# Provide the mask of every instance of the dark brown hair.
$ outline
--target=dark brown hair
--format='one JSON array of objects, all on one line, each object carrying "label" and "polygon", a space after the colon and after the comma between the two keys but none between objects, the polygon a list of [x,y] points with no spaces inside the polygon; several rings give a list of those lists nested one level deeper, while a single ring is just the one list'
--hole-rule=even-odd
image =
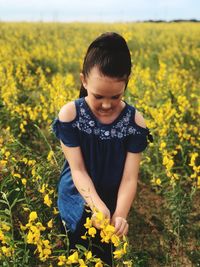
[{"label": "dark brown hair", "polygon": [[[131,68],[132,66],[131,62],[131,58],[129,49],[125,40],[122,36],[117,33],[113,32],[106,32],[101,35],[90,44],[86,53],[83,64],[82,72],[85,78],[87,77],[94,66],[97,66],[102,74],[109,77],[118,78],[127,77],[126,88],[128,83],[128,78],[131,72]],[[81,85],[79,97],[87,96],[87,90]]]}]

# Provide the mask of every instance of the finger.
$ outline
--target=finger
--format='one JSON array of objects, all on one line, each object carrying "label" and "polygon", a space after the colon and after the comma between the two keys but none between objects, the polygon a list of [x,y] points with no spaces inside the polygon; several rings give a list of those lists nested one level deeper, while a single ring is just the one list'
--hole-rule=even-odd
[{"label": "finger", "polygon": [[124,233],[123,231],[122,235],[127,235],[129,227],[128,223],[127,223],[124,229]]},{"label": "finger", "polygon": [[117,218],[115,218],[114,225],[115,229],[115,233],[116,235],[119,230],[120,230],[121,226],[121,221]]},{"label": "finger", "polygon": [[115,220],[115,224],[117,225],[121,225],[122,223],[126,223],[127,222],[126,219],[125,219],[121,217],[116,217]]},{"label": "finger", "polygon": [[116,218],[116,225],[115,229],[116,229],[115,233],[119,236],[121,236],[127,223],[125,219],[121,218],[117,220]]},{"label": "finger", "polygon": [[115,226],[115,223],[113,219],[111,221],[111,225]]},{"label": "finger", "polygon": [[100,227],[100,223],[97,221],[96,214],[93,214],[91,218],[92,224],[95,228],[99,229]]},{"label": "finger", "polygon": [[119,229],[117,230],[116,234],[120,236],[120,237],[129,229],[125,229],[128,227],[128,224],[126,220],[127,219],[121,218],[120,217],[121,221],[121,225]]},{"label": "finger", "polygon": [[123,223],[120,228],[117,232],[116,234],[120,237],[122,237],[123,234],[125,230],[126,226],[126,225],[127,224]]}]

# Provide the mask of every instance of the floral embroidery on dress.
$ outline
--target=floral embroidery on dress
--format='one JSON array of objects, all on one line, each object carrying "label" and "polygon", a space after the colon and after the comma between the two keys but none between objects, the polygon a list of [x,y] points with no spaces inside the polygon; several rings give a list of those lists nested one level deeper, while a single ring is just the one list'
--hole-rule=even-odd
[{"label": "floral embroidery on dress", "polygon": [[104,129],[104,127],[100,128],[97,125],[97,123],[87,111],[87,107],[84,107],[84,103],[82,100],[79,105],[79,115],[76,121],[72,123],[72,127],[76,128],[76,126],[79,130],[84,132],[88,134],[93,134],[97,136],[102,140],[107,140],[112,138],[116,138],[120,139],[125,137],[129,135],[141,134],[141,133],[138,129],[133,127],[130,123],[130,118],[132,117],[132,113],[130,109],[127,110],[127,111],[120,120],[115,123],[115,124],[111,125],[110,129]]}]

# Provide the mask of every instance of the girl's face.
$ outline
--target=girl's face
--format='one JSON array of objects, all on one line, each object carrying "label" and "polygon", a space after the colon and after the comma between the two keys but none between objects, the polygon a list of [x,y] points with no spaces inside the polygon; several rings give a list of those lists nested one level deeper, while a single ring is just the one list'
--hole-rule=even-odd
[{"label": "girl's face", "polygon": [[127,77],[122,78],[124,79],[114,78],[102,75],[98,68],[99,67],[94,66],[91,70],[88,76],[86,78],[81,72],[80,76],[82,83],[84,87],[87,91],[88,95],[86,98],[93,112],[97,115],[101,117],[106,117],[111,116],[117,113],[121,109],[122,105],[122,98],[124,93],[127,80]]}]

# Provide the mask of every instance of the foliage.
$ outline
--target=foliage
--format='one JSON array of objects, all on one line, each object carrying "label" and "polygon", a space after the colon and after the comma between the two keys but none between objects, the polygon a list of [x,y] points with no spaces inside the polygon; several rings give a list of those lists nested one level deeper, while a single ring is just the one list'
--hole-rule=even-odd
[{"label": "foliage", "polygon": [[[0,265],[5,266],[57,266],[57,262],[66,262],[67,258],[74,254],[68,255],[64,248],[66,237],[60,234],[58,223],[58,212],[56,207],[57,187],[58,179],[64,160],[60,146],[51,132],[51,124],[63,104],[78,97],[80,84],[79,75],[83,58],[89,43],[99,34],[106,31],[116,31],[122,34],[127,41],[131,52],[133,67],[132,73],[125,96],[126,101],[134,105],[144,116],[154,138],[154,143],[150,143],[143,156],[140,175],[145,183],[151,186],[152,190],[165,200],[166,218],[163,233],[164,246],[172,249],[166,253],[166,265],[173,261],[175,248],[175,266],[182,264],[180,255],[184,250],[185,243],[188,239],[187,227],[194,203],[193,199],[200,191],[199,140],[199,120],[200,110],[199,106],[200,78],[199,74],[200,64],[200,50],[199,43],[200,29],[198,24],[190,23],[161,23],[157,24],[149,23],[106,24],[68,23],[6,23],[0,22],[0,124],[1,128],[0,147],[0,245]],[[131,251],[125,265],[131,266],[130,258],[135,266],[144,266],[147,256],[144,251],[143,256]],[[199,245],[194,237],[193,251]],[[85,254],[84,249],[79,247],[79,253]],[[188,260],[193,258],[188,251]],[[84,266],[81,260],[77,266]]]}]

